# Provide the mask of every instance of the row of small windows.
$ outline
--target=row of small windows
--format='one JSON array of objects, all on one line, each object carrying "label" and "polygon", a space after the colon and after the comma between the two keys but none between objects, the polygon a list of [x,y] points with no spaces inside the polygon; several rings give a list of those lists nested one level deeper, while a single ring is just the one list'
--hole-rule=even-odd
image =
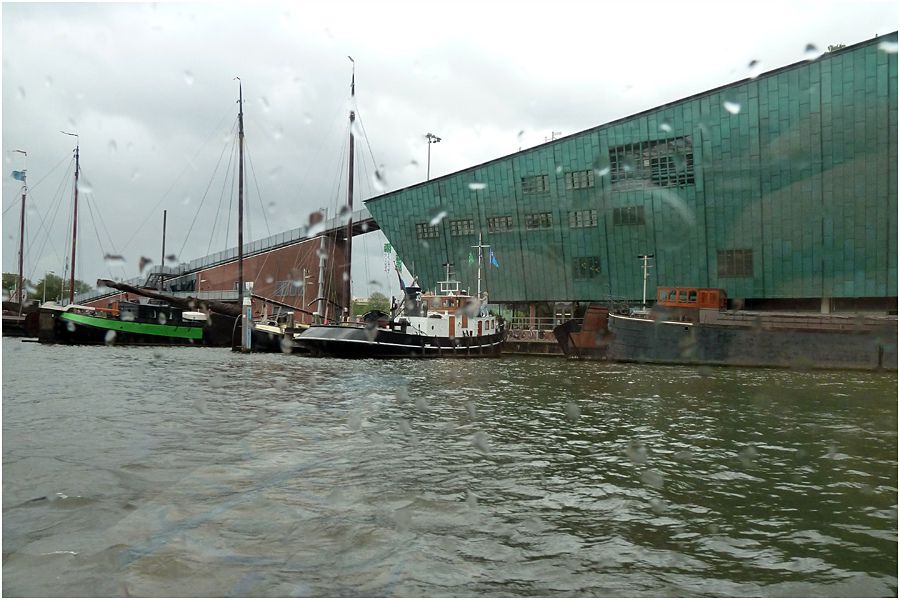
[{"label": "row of small windows", "polygon": [[752,249],[733,249],[731,250],[721,250],[717,251],[717,273],[720,278],[753,277],[753,253]]},{"label": "row of small windows", "polygon": [[[589,170],[574,171],[565,173],[565,184],[567,190],[590,188],[595,186],[595,176],[593,170]],[[549,191],[549,175],[542,174],[533,176],[522,177],[521,181],[523,194],[535,194]]]},{"label": "row of small windows", "polygon": [[[613,225],[644,225],[644,206],[639,206],[613,208]],[[594,209],[568,211],[568,223],[570,228],[589,228],[598,226],[598,211]],[[525,214],[525,229],[531,230],[552,228],[553,222],[552,213],[548,212]],[[512,232],[514,228],[513,217],[507,215],[487,218],[488,233],[497,233]],[[473,235],[476,233],[475,224],[472,219],[450,220],[450,236],[457,236]],[[435,239],[439,237],[439,225],[432,225],[428,223],[419,223],[415,225],[417,239]]]}]

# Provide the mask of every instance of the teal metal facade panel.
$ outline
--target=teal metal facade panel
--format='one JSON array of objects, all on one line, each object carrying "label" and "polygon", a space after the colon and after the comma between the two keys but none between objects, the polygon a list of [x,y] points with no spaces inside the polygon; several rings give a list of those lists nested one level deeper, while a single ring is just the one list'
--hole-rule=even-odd
[{"label": "teal metal facade panel", "polygon": [[[731,298],[897,297],[897,55],[880,49],[880,42],[897,39],[893,34],[638,114],[428,182],[370,199],[368,208],[403,259],[427,288],[444,278],[443,264],[452,261],[457,277],[473,290],[477,267],[469,262],[480,231],[484,243],[491,245],[501,267],[483,267],[491,298],[500,302],[595,300],[612,296],[638,299],[642,291],[641,254],[656,255],[648,285],[692,285],[725,288]],[[415,225],[437,222],[438,238],[420,239]],[[572,172],[592,172],[590,185],[572,185]],[[666,168],[685,173],[692,159],[691,179],[665,178]],[[512,228],[498,230],[490,220],[509,216]],[[472,228],[461,235],[453,222],[471,220]],[[686,143],[684,154],[669,149]],[[732,265],[727,256],[743,257]]]}]

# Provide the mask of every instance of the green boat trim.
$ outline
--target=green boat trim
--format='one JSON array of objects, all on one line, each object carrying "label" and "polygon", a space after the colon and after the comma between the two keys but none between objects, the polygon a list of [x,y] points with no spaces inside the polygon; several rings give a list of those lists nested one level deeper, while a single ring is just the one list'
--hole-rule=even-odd
[{"label": "green boat trim", "polygon": [[86,326],[109,330],[135,334],[173,338],[180,338],[192,340],[202,340],[203,334],[203,326],[177,326],[173,325],[127,321],[70,313],[62,313],[59,318],[63,320]]}]

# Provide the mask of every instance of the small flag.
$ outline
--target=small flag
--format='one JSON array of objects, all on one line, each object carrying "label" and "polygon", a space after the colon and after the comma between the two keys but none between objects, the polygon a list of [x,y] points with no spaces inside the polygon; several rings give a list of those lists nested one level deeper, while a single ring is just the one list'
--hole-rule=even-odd
[{"label": "small flag", "polygon": [[489,250],[490,264],[498,268],[500,267],[499,263],[494,253],[492,248]]},{"label": "small flag", "polygon": [[16,180],[23,181],[23,183],[26,179],[26,171],[24,170],[22,171],[12,171],[12,177]]},{"label": "small flag", "polygon": [[470,264],[470,265],[475,263],[475,259],[472,253],[470,251],[470,254],[468,256],[468,264]]}]

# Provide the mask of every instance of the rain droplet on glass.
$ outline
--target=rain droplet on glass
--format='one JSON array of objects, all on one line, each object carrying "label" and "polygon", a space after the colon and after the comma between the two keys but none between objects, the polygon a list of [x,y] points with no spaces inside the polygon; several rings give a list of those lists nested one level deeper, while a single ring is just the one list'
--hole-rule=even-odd
[{"label": "rain droplet on glass", "polygon": [[262,106],[264,111],[267,112],[270,110],[270,106],[269,102],[266,97],[260,97],[260,102]]},{"label": "rain droplet on glass", "polygon": [[750,78],[756,78],[760,74],[761,70],[761,63],[757,60],[753,59],[748,64],[748,70]]},{"label": "rain droplet on glass", "polygon": [[489,439],[486,433],[482,431],[477,431],[473,436],[471,440],[471,444],[477,449],[482,452],[486,453],[490,453]]},{"label": "rain droplet on glass", "polygon": [[76,326],[74,322],[70,321],[68,321],[66,326],[68,331],[70,332],[74,332],[76,330]]},{"label": "rain droplet on glass", "polygon": [[658,471],[654,469],[647,469],[641,474],[640,478],[643,483],[649,487],[656,489],[661,489],[664,485],[664,476]]},{"label": "rain droplet on glass", "polygon": [[194,76],[190,71],[186,70],[183,74],[184,80],[187,85],[193,85],[193,84],[195,80]]},{"label": "rain droplet on glass", "polygon": [[878,48],[880,51],[890,54],[897,54],[898,50],[898,41],[883,41],[879,43]]},{"label": "rain droplet on glass", "polygon": [[110,254],[108,253],[104,255],[104,259],[108,267],[116,267],[123,266],[126,262],[125,258],[121,255],[115,254]]},{"label": "rain droplet on glass", "polygon": [[574,402],[569,402],[566,406],[565,411],[566,417],[569,422],[575,423],[579,420],[580,416],[580,409],[578,405]]},{"label": "rain droplet on glass", "polygon": [[430,407],[429,401],[425,398],[420,396],[416,398],[415,403],[416,409],[420,411],[425,412],[429,411]]},{"label": "rain droplet on glass", "polygon": [[631,441],[626,449],[626,453],[630,461],[635,464],[646,464],[648,452],[646,446],[642,443],[638,441]]},{"label": "rain droplet on glass", "polygon": [[814,44],[810,43],[806,45],[804,51],[804,55],[806,59],[811,61],[817,59],[821,54],[817,47]]},{"label": "rain droplet on glass", "polygon": [[475,191],[484,190],[487,186],[487,184],[480,182],[472,182],[468,184],[468,188],[473,191]]},{"label": "rain droplet on glass", "polygon": [[108,330],[105,336],[105,343],[106,345],[110,345],[114,344],[116,337],[116,332],[112,330]]},{"label": "rain droplet on glass", "polygon": [[432,218],[429,223],[430,226],[435,226],[441,223],[442,220],[447,217],[448,214],[447,211],[441,210],[435,214]]},{"label": "rain droplet on glass", "polygon": [[17,92],[18,90],[19,99],[24,100],[26,96],[26,93],[24,87],[20,86],[19,86]]},{"label": "rain droplet on glass", "polygon": [[674,130],[671,124],[668,120],[663,120],[659,125],[659,130],[660,130],[666,133],[670,133]]},{"label": "rain droplet on glass", "polygon": [[738,114],[741,110],[741,103],[734,101],[723,101],[723,106],[728,113],[732,114]]},{"label": "rain droplet on glass", "polygon": [[110,139],[108,143],[108,150],[110,154],[114,154],[118,151],[118,147],[117,143],[114,139]]}]

